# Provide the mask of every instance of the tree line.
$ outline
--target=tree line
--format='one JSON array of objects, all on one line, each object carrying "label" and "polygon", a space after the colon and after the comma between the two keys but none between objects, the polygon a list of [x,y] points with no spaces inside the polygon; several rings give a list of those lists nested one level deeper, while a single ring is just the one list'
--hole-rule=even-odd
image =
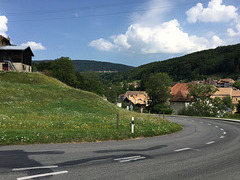
[{"label": "tree line", "polygon": [[125,79],[131,77],[132,80],[141,79],[146,79],[145,76],[149,76],[149,74],[162,72],[166,73],[176,82],[182,80],[190,81],[195,80],[201,80],[205,79],[210,76],[215,75],[219,75],[222,77],[231,77],[235,80],[240,74],[240,44],[232,45],[219,47],[215,49],[206,50],[171,59],[163,61],[155,62],[140,66],[129,71],[125,75]]}]

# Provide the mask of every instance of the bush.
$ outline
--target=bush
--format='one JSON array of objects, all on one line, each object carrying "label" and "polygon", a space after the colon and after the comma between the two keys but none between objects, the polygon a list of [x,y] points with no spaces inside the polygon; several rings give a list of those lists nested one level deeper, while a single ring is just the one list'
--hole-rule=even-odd
[{"label": "bush", "polygon": [[172,109],[165,105],[161,104],[158,104],[154,106],[152,110],[153,110],[153,113],[162,114],[172,114],[173,113],[173,109]]}]

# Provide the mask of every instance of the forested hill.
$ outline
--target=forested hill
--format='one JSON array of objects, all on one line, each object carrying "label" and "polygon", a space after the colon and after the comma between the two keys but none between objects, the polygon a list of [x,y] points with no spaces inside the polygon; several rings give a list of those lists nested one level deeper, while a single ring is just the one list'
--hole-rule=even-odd
[{"label": "forested hill", "polygon": [[155,62],[140,66],[129,71],[125,76],[130,77],[135,80],[137,79],[141,79],[147,76],[151,73],[162,72],[168,73],[172,77],[174,81],[185,80],[193,80],[202,79],[206,77],[214,75],[227,76],[238,76],[240,73],[240,44],[235,44],[237,45],[222,46],[215,49],[206,50],[197,52],[180,57],[174,58],[168,60]]},{"label": "forested hill", "polygon": [[[106,62],[97,61],[89,60],[72,60],[72,63],[73,61],[75,71],[79,72],[90,71],[111,71],[124,72],[129,70],[133,68],[135,68],[134,67],[121,64]],[[32,61],[35,63],[39,63],[44,61],[46,62],[51,60],[44,60],[42,61]]]}]

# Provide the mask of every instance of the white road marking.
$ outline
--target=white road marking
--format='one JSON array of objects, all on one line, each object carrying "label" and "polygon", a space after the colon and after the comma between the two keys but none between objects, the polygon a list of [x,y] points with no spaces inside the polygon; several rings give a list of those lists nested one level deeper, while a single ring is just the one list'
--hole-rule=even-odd
[{"label": "white road marking", "polygon": [[56,175],[68,173],[68,171],[60,171],[58,172],[47,173],[41,174],[36,175],[28,176],[17,178],[17,180],[24,180],[36,178],[48,176]]},{"label": "white road marking", "polygon": [[178,152],[189,150],[193,148],[184,148],[175,150],[173,151]]},{"label": "white road marking", "polygon": [[223,134],[226,134],[226,132],[223,132]]},{"label": "white road marking", "polygon": [[218,128],[218,126],[214,126],[217,128]]},{"label": "white road marking", "polygon": [[143,159],[147,158],[143,156],[138,155],[140,156],[133,156],[120,158],[114,159],[115,161],[124,162],[134,161],[142,159]]},{"label": "white road marking", "polygon": [[131,161],[137,161],[135,160],[145,159],[147,157],[142,157],[144,156],[136,158],[124,160],[118,161],[122,163],[123,163]]},{"label": "white road marking", "polygon": [[199,122],[202,124],[203,124],[203,122]]},{"label": "white road marking", "polygon": [[212,124],[209,123],[208,125],[210,126]]},{"label": "white road marking", "polygon": [[140,156],[129,156],[131,157],[127,157],[114,159],[115,161],[128,159],[142,157]]},{"label": "white road marking", "polygon": [[211,141],[206,143],[207,145],[215,143],[215,141]]},{"label": "white road marking", "polygon": [[225,137],[225,136],[221,136],[220,139],[226,138]]},{"label": "white road marking", "polygon": [[220,130],[222,131],[225,130],[221,128]]},{"label": "white road marking", "polygon": [[13,171],[23,171],[28,170],[41,169],[45,169],[56,168],[59,166],[41,166],[37,167],[33,167],[19,168],[15,168],[11,170]]}]

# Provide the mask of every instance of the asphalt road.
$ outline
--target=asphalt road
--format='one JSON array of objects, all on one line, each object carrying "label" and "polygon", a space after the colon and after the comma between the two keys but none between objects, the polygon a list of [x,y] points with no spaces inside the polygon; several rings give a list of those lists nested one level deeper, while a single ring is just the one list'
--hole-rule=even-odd
[{"label": "asphalt road", "polygon": [[34,178],[41,179],[74,179],[78,180],[99,179],[109,180],[116,179],[126,180],[139,179],[177,180],[186,179],[223,180],[240,180],[240,123],[226,122],[208,119],[179,117],[168,117],[168,119],[183,125],[184,129],[180,132],[171,135],[149,138],[119,141],[73,144],[56,144],[40,145],[18,146],[4,146],[0,147],[0,180],[16,179],[21,180]]}]

